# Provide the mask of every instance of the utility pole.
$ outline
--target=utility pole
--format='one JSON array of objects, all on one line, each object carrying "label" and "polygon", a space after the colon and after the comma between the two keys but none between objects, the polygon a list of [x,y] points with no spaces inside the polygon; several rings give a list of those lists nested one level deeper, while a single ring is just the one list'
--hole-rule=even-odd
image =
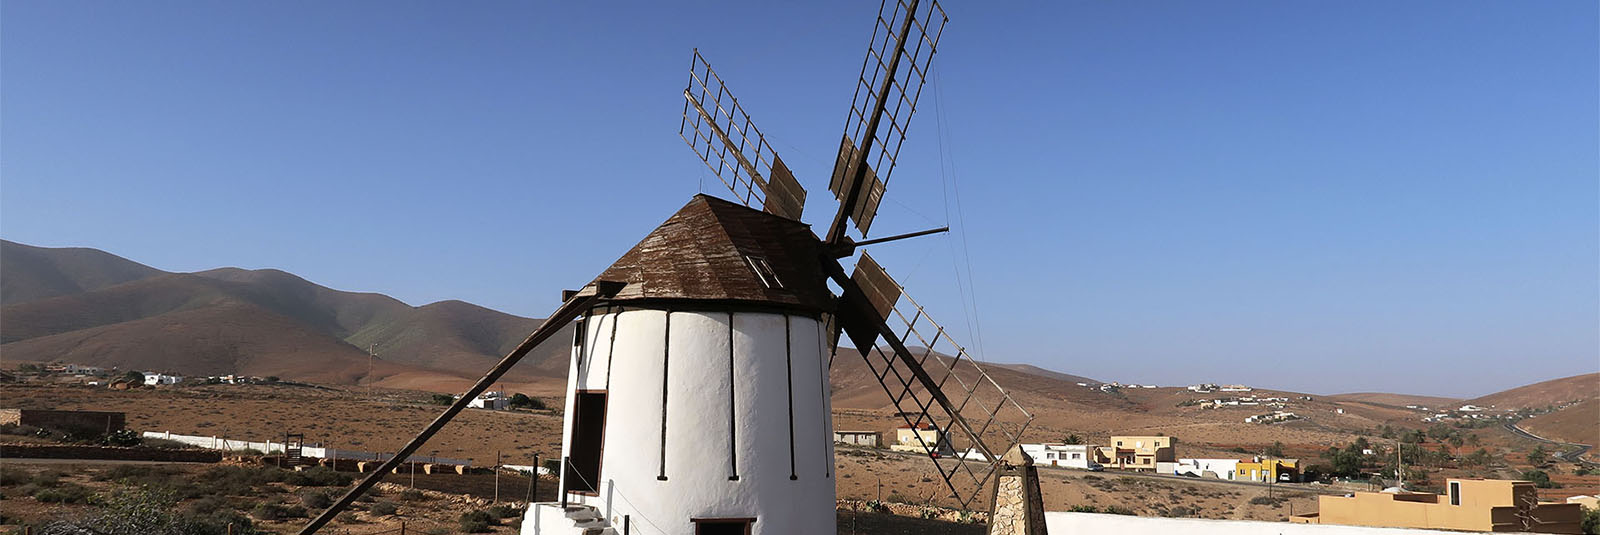
[{"label": "utility pole", "polygon": [[1401,442],[1396,438],[1397,475],[1398,481],[1397,487],[1402,490],[1404,490],[1404,475],[1403,460]]},{"label": "utility pole", "polygon": [[499,500],[501,453],[498,449],[494,471],[494,499],[493,503],[498,504]]}]

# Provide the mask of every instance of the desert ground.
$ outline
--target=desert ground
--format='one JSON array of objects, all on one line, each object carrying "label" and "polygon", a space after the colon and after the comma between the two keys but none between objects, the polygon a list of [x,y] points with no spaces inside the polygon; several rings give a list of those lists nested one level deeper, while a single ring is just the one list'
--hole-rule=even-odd
[{"label": "desert ground", "polygon": [[[0,395],[9,407],[125,411],[129,429],[257,440],[280,439],[285,432],[305,432],[308,442],[368,451],[393,451],[440,412],[429,392],[330,385],[202,385],[118,390],[62,383],[0,385]],[[1054,413],[1038,415],[1026,438],[1031,441],[1056,441],[1075,433],[1092,444],[1114,434],[1164,434],[1178,438],[1178,457],[1246,457],[1276,444],[1287,455],[1316,463],[1322,450],[1369,435],[1381,425],[1420,430],[1415,412],[1370,400],[1309,400],[1298,405],[1314,417],[1277,425],[1244,424],[1243,417],[1260,411],[1255,408],[1203,409],[1180,405],[1192,395],[1180,389],[1145,389],[1101,398],[1102,393],[1071,392],[1081,400],[1056,404]],[[1096,473],[1043,466],[1039,471],[1047,511],[1091,507],[1128,514],[1236,519],[1284,520],[1290,515],[1314,510],[1317,494],[1367,490],[1368,483],[1268,485],[1110,471]],[[839,446],[835,464],[841,528],[877,532],[966,533],[975,517],[963,517],[960,510],[985,511],[985,492],[967,505],[951,498],[931,459],[879,449]],[[559,451],[561,414],[555,409],[504,411],[466,410],[422,450],[444,456],[472,459],[477,466],[492,465],[497,453],[505,464],[532,464],[535,453],[547,458]],[[349,533],[376,533],[404,521],[427,530],[454,530],[460,514],[492,506],[492,474],[423,476],[414,483],[402,474],[389,476],[382,496],[398,506],[395,515],[376,515],[364,509],[339,528]],[[1445,476],[1512,477],[1531,467],[1520,457],[1537,444],[1496,425],[1468,430],[1478,446],[1494,452],[1498,463],[1468,469],[1447,464],[1432,468],[1432,483],[1441,484]],[[38,503],[16,494],[16,486],[6,486],[7,499],[0,502],[6,518],[34,522],[67,515],[84,506]],[[108,490],[104,465],[31,465],[3,464],[28,471],[60,473],[59,478],[99,492]],[[835,428],[889,430],[903,422],[891,410],[841,407],[835,410]],[[1600,492],[1600,475],[1578,475],[1564,462],[1547,469],[1559,488],[1541,490],[1546,499]],[[291,507],[304,490],[279,483],[280,490],[232,500],[242,514],[268,499]],[[528,488],[528,479],[502,475],[502,500],[513,500]],[[258,521],[267,530],[287,531],[305,518]],[[429,498],[409,501],[394,498],[413,484]],[[203,477],[210,465],[182,465],[174,469]],[[901,516],[873,510],[885,503],[900,508]],[[1462,455],[1474,447],[1433,444]],[[909,518],[929,515],[920,511],[939,512],[921,525]],[[543,398],[551,407],[560,407],[559,398]]]}]

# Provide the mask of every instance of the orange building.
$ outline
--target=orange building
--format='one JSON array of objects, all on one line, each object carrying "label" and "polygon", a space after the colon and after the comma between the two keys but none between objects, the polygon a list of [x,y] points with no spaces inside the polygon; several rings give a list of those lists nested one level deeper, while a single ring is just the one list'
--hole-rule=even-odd
[{"label": "orange building", "polygon": [[1401,492],[1361,492],[1345,496],[1319,496],[1319,512],[1291,517],[1292,522],[1314,524],[1335,524],[1380,527],[1413,528],[1489,532],[1532,532],[1567,534],[1581,534],[1582,507],[1575,503],[1539,502],[1534,484],[1526,481],[1470,479],[1450,479],[1447,483],[1448,494]]}]

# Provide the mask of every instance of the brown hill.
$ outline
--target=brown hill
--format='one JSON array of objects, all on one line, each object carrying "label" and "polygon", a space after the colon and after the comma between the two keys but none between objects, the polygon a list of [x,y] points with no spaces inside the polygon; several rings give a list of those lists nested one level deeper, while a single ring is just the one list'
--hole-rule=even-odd
[{"label": "brown hill", "polygon": [[1101,384],[1098,380],[1055,371],[1028,364],[1014,364],[984,363],[983,366],[987,369],[998,367],[1008,369],[1026,374],[1050,378],[1074,384],[1078,383],[1095,384]]},{"label": "brown hill", "polygon": [[[5,269],[0,278],[15,301],[0,308],[5,325],[0,340],[8,359],[27,361],[60,361],[128,368],[162,369],[187,374],[245,373],[333,383],[388,381],[426,389],[430,382],[455,386],[464,378],[476,378],[525,337],[540,322],[452,300],[416,308],[382,294],[345,292],[320,286],[283,271],[225,268],[197,273],[168,273],[90,249],[49,249],[4,242]],[[564,375],[568,333],[537,349],[507,377],[510,381]],[[367,377],[367,347],[374,347],[384,364]]]},{"label": "brown hill", "polygon": [[69,295],[162,274],[164,272],[96,249],[80,248],[42,248],[4,240],[0,240],[0,284],[0,306],[64,295]]},{"label": "brown hill", "polygon": [[1600,400],[1590,399],[1554,412],[1519,421],[1518,426],[1531,433],[1552,440],[1593,445],[1600,445]]},{"label": "brown hill", "polygon": [[1570,402],[1600,398],[1600,373],[1591,373],[1546,381],[1524,386],[1469,400],[1472,404],[1506,409],[1529,408],[1541,408],[1549,406],[1559,406]]},{"label": "brown hill", "polygon": [[1360,392],[1358,393],[1349,393],[1327,396],[1329,400],[1358,402],[1399,407],[1410,405],[1415,405],[1433,408],[1452,408],[1460,405],[1464,401],[1460,399],[1431,396],[1375,392]]}]

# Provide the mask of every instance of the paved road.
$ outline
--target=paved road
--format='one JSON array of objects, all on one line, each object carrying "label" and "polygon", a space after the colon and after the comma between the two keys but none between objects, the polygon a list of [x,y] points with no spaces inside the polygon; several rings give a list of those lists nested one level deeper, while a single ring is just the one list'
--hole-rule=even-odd
[{"label": "paved road", "polygon": [[1574,448],[1553,453],[1552,456],[1562,461],[1575,462],[1588,466],[1600,466],[1600,464],[1588,461],[1582,457],[1591,449],[1591,445],[1556,441],[1543,438],[1521,429],[1514,423],[1506,423],[1505,428],[1512,433],[1525,438],[1554,445]]}]

